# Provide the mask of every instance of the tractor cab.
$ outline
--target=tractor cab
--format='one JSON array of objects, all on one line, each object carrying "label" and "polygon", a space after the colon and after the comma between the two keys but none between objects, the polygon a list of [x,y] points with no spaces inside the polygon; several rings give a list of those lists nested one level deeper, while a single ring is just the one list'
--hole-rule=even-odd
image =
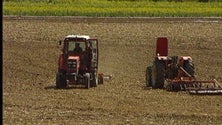
[{"label": "tractor cab", "polygon": [[89,36],[88,36],[70,35],[66,37],[64,41],[64,53],[68,62],[69,59],[76,59],[77,63],[79,63],[80,64],[79,69],[83,71],[83,73],[88,72],[92,69],[90,68],[97,68],[98,56],[97,57],[98,53],[98,40],[96,39],[90,39]]}]

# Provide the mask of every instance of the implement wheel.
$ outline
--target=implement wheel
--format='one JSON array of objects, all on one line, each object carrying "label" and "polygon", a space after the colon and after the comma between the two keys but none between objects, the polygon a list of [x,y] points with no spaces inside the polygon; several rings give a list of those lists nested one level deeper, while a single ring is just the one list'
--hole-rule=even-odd
[{"label": "implement wheel", "polygon": [[104,83],[103,74],[99,73],[101,74],[98,74],[98,82],[99,84],[103,84]]},{"label": "implement wheel", "polygon": [[192,60],[188,60],[184,61],[184,67],[183,65],[184,70],[192,76],[194,76],[195,70],[194,72],[195,67],[194,69],[194,65],[192,61]]},{"label": "implement wheel", "polygon": [[152,68],[152,78],[151,76],[152,80],[152,88],[156,89],[160,88],[158,89],[162,89],[164,86],[165,75],[164,74],[165,66],[163,61],[155,60],[153,65]]}]

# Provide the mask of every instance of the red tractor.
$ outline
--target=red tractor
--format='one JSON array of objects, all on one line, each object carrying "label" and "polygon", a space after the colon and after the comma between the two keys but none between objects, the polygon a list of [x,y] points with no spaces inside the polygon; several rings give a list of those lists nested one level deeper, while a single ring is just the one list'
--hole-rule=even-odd
[{"label": "red tractor", "polygon": [[204,81],[196,80],[195,76],[194,75],[195,71],[194,70],[194,65],[191,57],[189,56],[168,56],[168,39],[165,37],[160,37],[157,39],[156,48],[156,56],[153,62],[153,66],[148,66],[146,72],[146,85],[147,87],[151,87],[155,89],[161,89],[165,88],[169,91],[175,91],[188,90],[190,94],[199,94],[197,93],[206,94],[222,94],[222,89],[220,83],[219,83],[215,80],[208,81]]},{"label": "red tractor", "polygon": [[59,41],[59,45],[63,44],[62,50],[62,54],[59,57],[58,64],[58,68],[56,76],[56,88],[65,88],[69,85],[76,84],[80,84],[85,85],[85,88],[96,87],[98,84],[103,83],[103,79],[102,75],[98,74],[98,40],[96,39],[92,39],[88,36],[80,35],[67,35],[63,41],[61,40]]}]

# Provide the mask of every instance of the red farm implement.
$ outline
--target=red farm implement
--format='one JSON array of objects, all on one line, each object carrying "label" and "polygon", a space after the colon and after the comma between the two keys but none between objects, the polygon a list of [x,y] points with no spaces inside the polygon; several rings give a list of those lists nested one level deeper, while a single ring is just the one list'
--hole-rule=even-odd
[{"label": "red farm implement", "polygon": [[186,91],[190,94],[221,94],[222,96],[222,85],[218,82],[215,80],[203,81],[205,80],[197,80],[194,75],[195,71],[194,70],[194,66],[192,58],[189,56],[168,56],[168,39],[165,37],[159,37],[157,40],[156,52],[156,56],[153,62],[153,66],[148,66],[146,72],[146,85],[155,89],[161,89],[166,88],[167,91]]}]

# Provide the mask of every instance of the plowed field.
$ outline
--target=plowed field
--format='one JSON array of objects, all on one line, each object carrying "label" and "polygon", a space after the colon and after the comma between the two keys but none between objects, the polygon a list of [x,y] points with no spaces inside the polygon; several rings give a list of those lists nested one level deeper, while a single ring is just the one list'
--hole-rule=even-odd
[{"label": "plowed field", "polygon": [[[156,37],[161,36],[166,36],[169,40],[169,55],[190,55],[194,60],[196,75],[197,78],[202,80],[217,79],[221,84],[222,80],[222,20],[211,21],[204,21],[192,19],[188,20],[178,19],[173,20],[161,19],[145,19],[140,20],[131,18],[123,20],[101,19],[98,20],[86,19],[73,20],[64,18],[46,19],[21,19],[17,18],[9,19],[3,18],[3,84],[3,124],[23,124],[43,124],[73,125],[88,124],[92,125],[96,124],[121,125],[129,124],[136,125],[160,124],[209,125],[222,125],[222,96],[192,96],[185,92],[168,92],[165,90],[156,90],[145,87],[145,73],[146,67],[152,64],[154,57]],[[99,72],[113,75],[113,79],[97,87],[86,89],[79,87],[71,87],[68,89],[55,90],[55,79],[58,57],[61,52],[57,42],[70,34],[88,35],[99,39]]]}]

